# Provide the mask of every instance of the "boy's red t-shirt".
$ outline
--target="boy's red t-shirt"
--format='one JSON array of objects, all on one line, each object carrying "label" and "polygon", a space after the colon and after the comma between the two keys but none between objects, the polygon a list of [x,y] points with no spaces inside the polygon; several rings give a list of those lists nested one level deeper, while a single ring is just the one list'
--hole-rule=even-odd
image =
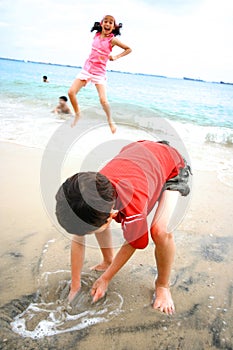
[{"label": "boy's red t-shirt", "polygon": [[118,214],[115,220],[121,223],[123,231],[124,237],[134,248],[141,249],[145,248],[148,243],[148,233],[147,216],[153,208],[158,200],[165,182],[179,174],[179,169],[184,167],[184,162],[182,157],[176,149],[167,145],[151,141],[137,141],[125,146],[118,155],[113,158],[105,167],[100,170],[100,173],[106,176],[115,188],[117,193],[116,205],[114,209],[119,210]]}]

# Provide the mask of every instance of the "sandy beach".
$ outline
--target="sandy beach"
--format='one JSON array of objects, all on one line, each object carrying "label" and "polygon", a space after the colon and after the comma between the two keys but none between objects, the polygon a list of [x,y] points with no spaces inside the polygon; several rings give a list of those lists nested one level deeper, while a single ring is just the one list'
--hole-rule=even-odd
[{"label": "sandy beach", "polygon": [[[153,246],[152,241],[145,250],[136,252],[132,258],[117,275],[111,283],[105,302],[106,308],[105,321],[89,325],[80,329],[37,339],[21,336],[13,331],[11,324],[15,316],[22,313],[30,303],[38,298],[38,289],[47,296],[46,302],[53,301],[67,289],[67,284],[60,285],[61,277],[68,282],[70,265],[69,256],[70,240],[59,232],[45,212],[40,191],[40,168],[43,150],[26,147],[10,143],[0,143],[2,164],[1,177],[1,225],[0,270],[1,274],[0,295],[1,308],[0,313],[0,349],[10,350],[27,349],[101,349],[105,348],[123,350],[145,349],[198,350],[233,349],[233,273],[233,247],[232,208],[233,188],[220,182],[215,171],[202,171],[193,169],[194,179],[191,203],[186,216],[175,232],[177,250],[175,262],[172,273],[171,288],[176,307],[175,316],[167,316],[150,308],[153,295],[153,287],[156,271],[153,255]],[[98,273],[89,271],[89,267],[97,263],[100,257],[99,251],[90,245],[87,249],[84,270],[90,281],[98,276]],[[43,279],[47,272],[54,273],[45,283]],[[117,311],[108,319],[108,310]],[[37,325],[30,324],[31,331]]]}]

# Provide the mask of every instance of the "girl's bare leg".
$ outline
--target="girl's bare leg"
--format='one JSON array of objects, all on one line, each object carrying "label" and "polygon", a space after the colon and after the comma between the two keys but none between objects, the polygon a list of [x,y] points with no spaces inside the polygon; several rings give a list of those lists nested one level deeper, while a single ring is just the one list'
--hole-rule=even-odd
[{"label": "girl's bare leg", "polygon": [[105,85],[101,84],[96,84],[96,87],[99,95],[99,99],[103,109],[106,114],[109,125],[112,133],[114,134],[116,131],[116,126],[112,118],[111,117],[111,113],[109,104],[107,98],[106,94],[106,90]]},{"label": "girl's bare leg", "polygon": [[73,127],[76,125],[80,116],[80,111],[77,98],[76,96],[82,87],[86,85],[86,81],[85,80],[75,79],[68,92],[68,95],[73,108],[75,114],[74,119],[71,125]]},{"label": "girl's bare leg", "polygon": [[151,236],[155,244],[155,258],[157,266],[158,274],[157,279],[155,283],[155,300],[152,308],[158,309],[162,312],[169,314],[174,313],[175,309],[173,301],[171,295],[169,287],[170,277],[171,270],[174,259],[175,253],[175,245],[173,236],[172,232],[168,232],[168,225],[176,205],[179,194],[179,191],[170,191],[166,190],[163,193],[151,225]]},{"label": "girl's bare leg", "polygon": [[112,239],[111,232],[110,228],[107,228],[104,232],[98,233],[95,234],[97,240],[101,250],[103,256],[103,260],[100,264],[94,265],[96,266],[91,267],[91,270],[101,271],[105,271],[111,263],[113,259],[114,252],[112,246]]}]

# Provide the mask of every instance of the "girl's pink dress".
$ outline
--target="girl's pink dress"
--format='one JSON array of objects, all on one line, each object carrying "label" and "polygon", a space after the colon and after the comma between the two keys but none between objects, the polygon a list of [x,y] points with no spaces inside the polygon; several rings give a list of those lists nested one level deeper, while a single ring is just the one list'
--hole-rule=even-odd
[{"label": "girl's pink dress", "polygon": [[101,33],[96,33],[96,34],[93,40],[92,49],[90,54],[83,67],[83,69],[91,74],[95,75],[102,76],[102,77],[106,75],[106,67],[112,48],[111,41],[114,35],[112,33],[108,36],[103,38],[101,37]]}]

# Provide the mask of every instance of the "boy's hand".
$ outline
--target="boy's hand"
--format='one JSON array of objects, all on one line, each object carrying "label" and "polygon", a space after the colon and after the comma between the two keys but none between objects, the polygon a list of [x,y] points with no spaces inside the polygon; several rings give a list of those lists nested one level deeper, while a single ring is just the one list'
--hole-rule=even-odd
[{"label": "boy's hand", "polygon": [[93,302],[96,302],[104,296],[108,288],[108,284],[109,282],[101,276],[101,277],[97,279],[93,285],[91,292],[91,294],[93,298]]},{"label": "boy's hand", "polygon": [[71,289],[69,293],[68,298],[69,303],[71,303],[79,291],[80,290],[80,286],[78,289]]}]

